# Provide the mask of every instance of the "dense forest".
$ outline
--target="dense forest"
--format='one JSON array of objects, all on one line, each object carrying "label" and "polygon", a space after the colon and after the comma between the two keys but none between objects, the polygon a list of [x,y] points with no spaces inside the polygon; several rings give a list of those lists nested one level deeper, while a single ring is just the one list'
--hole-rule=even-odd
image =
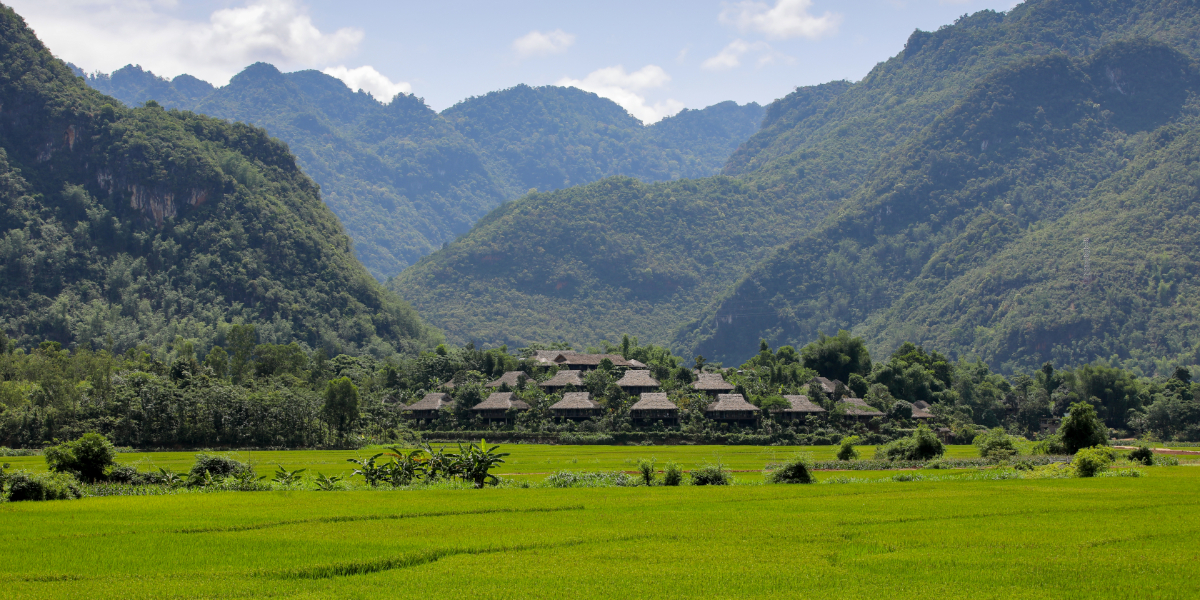
[{"label": "dense forest", "polygon": [[[615,180],[548,194],[534,194],[496,210],[467,235],[401,274],[389,284],[455,340],[494,344],[553,338],[577,345],[633,328],[649,341],[736,362],[752,354],[760,338],[783,345],[845,327],[866,333],[885,349],[911,338],[944,347],[951,356],[980,356],[1005,374],[1052,359],[1078,365],[1099,358],[1129,360],[1117,347],[1141,347],[1135,326],[1109,324],[1050,332],[1030,346],[999,341],[1003,334],[983,332],[977,314],[998,308],[994,299],[977,305],[974,290],[961,289],[954,299],[972,318],[940,330],[909,315],[930,297],[929,289],[904,291],[904,279],[877,280],[879,265],[858,255],[869,247],[839,224],[855,218],[901,228],[881,199],[893,184],[911,186],[907,238],[890,233],[878,248],[909,273],[919,273],[931,256],[940,258],[942,281],[974,268],[1023,234],[1064,225],[1059,219],[1137,156],[1156,128],[1192,119],[1190,60],[1200,54],[1195,35],[1200,15],[1193,4],[1150,0],[1135,3],[1034,0],[1005,13],[982,11],[933,32],[914,32],[902,53],[880,64],[858,83],[837,82],[804,88],[768,106],[762,128],[732,155],[722,177],[636,186]],[[1159,337],[1127,367],[1151,374],[1190,358]],[[765,278],[791,247],[804,262],[789,271],[794,279]],[[1142,231],[1140,264],[1173,251]],[[1053,255],[1081,257],[1082,235],[1069,248],[1056,248]],[[911,312],[885,314],[893,299],[904,296]],[[586,228],[557,217],[568,204]],[[1071,350],[1048,339],[1066,333]],[[1064,312],[1080,307],[1064,298]],[[868,215],[867,204],[885,211]],[[932,220],[955,220],[948,228]]]},{"label": "dense forest", "polygon": [[[549,394],[537,384],[554,376],[557,368],[532,359],[540,344],[518,350],[442,346],[412,357],[327,356],[323,350],[306,352],[296,344],[259,343],[254,326],[232,327],[226,347],[217,346],[202,356],[187,342],[156,350],[145,347],[118,354],[84,347],[71,351],[49,341],[27,352],[0,338],[0,447],[33,448],[99,431],[120,446],[141,448],[266,447],[357,447],[365,444],[469,439],[551,441],[570,443],[656,442],[831,444],[855,435],[861,443],[882,444],[906,438],[916,427],[913,403],[928,403],[932,424],[947,440],[968,444],[985,429],[997,428],[1043,442],[1045,454],[1064,454],[1057,437],[1042,428],[1042,420],[1060,417],[1084,403],[1094,407],[1098,429],[1112,435],[1200,442],[1200,386],[1183,367],[1164,377],[1140,378],[1127,371],[1101,364],[1058,370],[1051,363],[1006,379],[978,361],[955,360],[906,342],[884,360],[873,360],[863,340],[848,335],[824,336],[800,348],[759,346],[759,353],[736,369],[724,369],[701,358],[686,361],[664,349],[629,338],[587,349],[641,361],[680,410],[680,423],[635,423],[629,409],[638,399],[616,385],[623,372],[609,360],[583,376],[583,386]],[[696,369],[719,374],[762,413],[756,425],[720,423],[705,415],[714,397],[692,389]],[[571,391],[587,391],[602,407],[600,415],[581,421],[556,418],[549,407]],[[511,412],[508,422],[485,421],[470,409],[493,393],[510,391],[530,409]],[[455,403],[435,419],[414,420],[404,410],[428,392],[449,392]],[[791,421],[772,410],[788,406],[784,395],[804,395],[827,412]],[[881,414],[868,422],[838,410],[843,397],[859,397]],[[487,387],[487,382],[520,371],[512,386]],[[831,393],[812,381],[818,375],[837,381]]]},{"label": "dense forest", "polygon": [[163,105],[257,125],[287,143],[305,172],[320,185],[324,199],[345,226],[360,260],[382,281],[466,231],[489,210],[532,189],[551,191],[618,174],[650,181],[714,175],[737,146],[756,131],[765,109],[753,103],[741,107],[729,101],[701,110],[689,110],[646,127],[612,101],[574,88],[519,86],[462,101],[439,115],[413,95],[401,94],[382,103],[365,93],[352,91],[338,79],[314,70],[284,73],[263,62],[249,67],[220,89],[183,74],[169,81],[131,65],[110,74],[87,74],[76,70],[91,86],[136,107],[151,99]]},{"label": "dense forest", "polygon": [[29,349],[48,343],[120,354],[144,344],[154,348],[187,345],[199,353],[226,342],[232,326],[255,325],[260,339],[274,343],[298,342],[308,349],[387,356],[435,346],[441,335],[424,324],[411,307],[383,287],[363,269],[337,219],[321,201],[318,187],[301,172],[288,148],[258,128],[164,108],[152,102],[132,110],[92,89],[51,54],[11,9],[0,9],[0,295],[0,325],[16,347]]}]

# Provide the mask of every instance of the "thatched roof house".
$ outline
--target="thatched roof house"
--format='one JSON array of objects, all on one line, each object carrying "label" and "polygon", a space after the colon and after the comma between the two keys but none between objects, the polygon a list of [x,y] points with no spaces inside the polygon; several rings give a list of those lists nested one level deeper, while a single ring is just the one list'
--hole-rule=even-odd
[{"label": "thatched roof house", "polygon": [[660,382],[650,376],[649,370],[630,370],[625,372],[623,377],[615,383],[623,390],[632,395],[637,395],[652,391],[660,386]]},{"label": "thatched roof house", "polygon": [[558,365],[565,366],[570,369],[586,371],[596,369],[604,359],[610,360],[615,367],[646,368],[645,364],[635,360],[628,360],[619,355],[607,354],[584,354],[571,351],[536,351],[534,358],[539,364],[546,366]]},{"label": "thatched roof house", "polygon": [[706,416],[715,420],[730,422],[747,422],[752,423],[757,422],[761,414],[758,407],[746,401],[741,394],[719,394],[716,401],[709,405],[705,410]]},{"label": "thatched roof house", "polygon": [[927,410],[930,408],[930,404],[924,401],[918,401],[911,404],[916,409]]},{"label": "thatched roof house", "polygon": [[519,384],[520,379],[523,377],[529,379],[528,375],[522,371],[510,371],[504,373],[500,378],[487,384],[486,387],[493,388],[497,388],[506,385],[510,388],[516,388]]},{"label": "thatched roof house", "polygon": [[773,409],[771,412],[782,420],[801,420],[811,415],[821,414],[827,412],[824,408],[810,401],[808,397],[804,395],[787,395],[782,397],[791,404],[789,408],[779,409]]},{"label": "thatched roof house", "polygon": [[842,382],[835,380],[831,380],[827,378],[818,376],[812,379],[810,383],[816,382],[822,391],[827,394],[834,394],[837,388],[837,384]]},{"label": "thatched roof house", "polygon": [[603,407],[592,399],[589,392],[572,392],[564,395],[562,400],[552,405],[549,409],[554,416],[562,418],[575,419],[584,419],[599,416],[603,413]]},{"label": "thatched roof house", "polygon": [[540,384],[540,387],[548,391],[555,391],[566,387],[569,385],[578,388],[583,387],[583,379],[580,371],[565,369],[559,371],[550,379]]},{"label": "thatched roof house", "polygon": [[422,399],[404,408],[403,411],[408,416],[415,419],[429,419],[436,418],[440,411],[453,409],[455,403],[449,394],[443,393],[430,393],[425,395]]},{"label": "thatched roof house", "polygon": [[838,405],[846,415],[855,417],[861,420],[869,420],[875,417],[884,417],[885,413],[878,411],[863,400],[858,398],[847,397],[839,401]]},{"label": "thatched roof house", "polygon": [[934,417],[933,413],[928,410],[929,405],[923,402],[919,402],[920,404],[924,404],[924,407],[918,407],[916,402],[912,406],[912,419],[931,419]]},{"label": "thatched roof house", "polygon": [[699,373],[698,380],[693,383],[691,387],[696,390],[705,392],[709,394],[713,394],[728,393],[735,389],[735,386],[726,382],[721,374],[715,373]]},{"label": "thatched roof house", "polygon": [[630,409],[630,415],[633,420],[644,423],[649,422],[662,421],[666,423],[674,423],[678,421],[679,415],[679,408],[669,400],[666,393],[643,393],[638,401]]},{"label": "thatched roof house", "polygon": [[490,420],[508,420],[510,410],[521,411],[530,409],[528,404],[518,399],[514,399],[514,394],[510,392],[499,392],[490,394],[483,402],[470,409],[483,418]]}]

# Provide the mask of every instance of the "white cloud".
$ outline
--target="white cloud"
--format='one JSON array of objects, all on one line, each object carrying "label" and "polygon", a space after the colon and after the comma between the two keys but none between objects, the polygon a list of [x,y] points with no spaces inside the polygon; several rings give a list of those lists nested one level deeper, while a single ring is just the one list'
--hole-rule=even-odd
[{"label": "white cloud", "polygon": [[612,100],[644,123],[651,124],[676,113],[684,108],[683,103],[672,99],[668,99],[650,104],[642,93],[646,90],[663,87],[672,79],[662,68],[655,65],[648,65],[635,72],[627,73],[622,65],[618,65],[595,70],[581,80],[565,78],[559,80],[555,85],[578,88]]},{"label": "white cloud", "polygon": [[363,90],[372,95],[375,99],[385,103],[389,102],[399,93],[412,93],[412,86],[406,82],[394,82],[371,66],[364,66],[352,69],[342,66],[323,68],[324,73],[341,80],[352,90]]},{"label": "white cloud", "polygon": [[248,64],[258,61],[270,62],[283,69],[323,67],[355,51],[364,37],[363,31],[355,28],[345,28],[323,33],[312,21],[304,4],[296,0],[249,0],[242,6],[217,10],[205,21],[184,19],[174,15],[178,3],[174,0],[9,0],[40,37],[58,56],[89,70],[111,71],[131,63],[137,63],[157,74],[170,77],[186,72],[221,86]]},{"label": "white cloud", "polygon": [[566,51],[575,41],[575,36],[560,29],[548,32],[533,31],[513,41],[512,47],[519,58],[527,58],[561,53]]},{"label": "white cloud", "polygon": [[735,25],[743,32],[756,31],[772,39],[786,39],[800,37],[816,39],[836,32],[841,20],[841,15],[826,11],[820,18],[809,13],[813,0],[777,0],[774,6],[752,0],[744,0],[736,4],[727,6],[721,13],[719,19],[723,23]]},{"label": "white cloud", "polygon": [[730,43],[717,54],[711,57],[702,63],[702,68],[716,71],[732,69],[740,66],[742,56],[752,50],[763,49],[769,47],[764,43],[758,43],[752,44],[740,39]]}]

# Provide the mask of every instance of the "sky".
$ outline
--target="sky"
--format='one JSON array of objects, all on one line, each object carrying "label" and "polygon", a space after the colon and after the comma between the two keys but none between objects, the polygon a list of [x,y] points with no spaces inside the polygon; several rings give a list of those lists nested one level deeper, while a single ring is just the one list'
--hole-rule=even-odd
[{"label": "sky", "polygon": [[439,2],[395,0],[7,0],[55,55],[90,72],[110,72],[133,63],[168,79],[187,72],[220,87],[249,64],[264,60],[286,71],[317,68],[387,103],[397,92],[416,94],[438,112],[464,99],[521,84],[574,86],[612,99],[648,125],[685,108],[697,109],[728,100],[766,104],[802,86],[842,79],[855,81],[898,52],[914,29],[935,30],[963,15],[986,9],[1006,11],[1018,3],[1013,0],[607,0],[603,2],[443,0]]}]

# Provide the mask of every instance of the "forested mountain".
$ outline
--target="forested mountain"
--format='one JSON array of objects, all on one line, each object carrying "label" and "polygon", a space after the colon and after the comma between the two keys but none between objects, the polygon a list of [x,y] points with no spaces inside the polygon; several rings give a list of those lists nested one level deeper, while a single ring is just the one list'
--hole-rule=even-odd
[{"label": "forested mountain", "polygon": [[952,355],[978,355],[1006,370],[1033,367],[1046,360],[1073,365],[1103,358],[1147,371],[1156,371],[1156,361],[1196,363],[1200,332],[1188,330],[1200,297],[1192,290],[1191,255],[1200,243],[1190,222],[1199,199],[1194,161],[1200,111],[1198,69],[1191,58],[1162,43],[1138,40],[1109,44],[1088,57],[1072,59],[1060,53],[996,71],[918,137],[892,154],[836,216],[754,268],[700,326],[706,336],[698,351],[724,357],[752,353],[760,338],[787,340],[856,327],[882,348],[910,340],[951,351]]},{"label": "forested mountain", "polygon": [[[772,303],[767,300],[804,293],[795,280],[781,281],[761,298],[747,292],[771,262],[755,268],[782,240],[801,239],[811,269],[827,256],[819,271],[796,274],[804,281],[838,276],[870,279],[872,275],[856,262],[838,263],[848,243],[831,223],[879,193],[886,174],[908,164],[940,179],[942,162],[926,164],[949,149],[922,149],[938,122],[952,113],[967,118],[959,103],[1012,69],[1028,69],[1032,58],[1058,56],[1070,72],[1087,71],[1083,63],[1114,42],[1149,36],[1190,57],[1200,56],[1200,12],[1193,3],[1151,0],[1136,2],[1061,0],[1033,0],[1004,13],[982,11],[933,32],[914,32],[902,53],[878,65],[863,80],[802,88],[768,106],[762,128],[728,160],[724,173],[737,178],[679,181],[638,188],[616,182],[524,198],[483,219],[473,232],[397,277],[391,284],[453,339],[495,342],[561,338],[574,343],[629,332],[685,352],[695,351],[735,362],[753,354],[761,336],[778,344],[800,344],[815,336],[817,327],[830,331],[856,325],[863,319],[827,319],[798,328],[784,325],[802,300]],[[1009,177],[1053,200],[1026,203],[1020,227],[1037,227],[1056,219],[1133,156],[1146,133],[1126,123],[1096,118],[1083,131],[1069,131],[1081,148],[1059,146],[1041,169],[1030,156],[998,167],[993,195],[1010,186]],[[586,235],[560,236],[546,225],[576,230],[552,217],[569,210],[605,238],[585,245]],[[611,267],[611,253],[645,273],[671,273],[672,287],[640,282]],[[1111,92],[1092,92],[1107,74],[1087,73],[1072,102],[1114,102]],[[890,253],[923,255],[937,240],[897,239]],[[906,322],[880,321],[880,333],[871,339],[890,349]],[[832,310],[864,300],[841,288],[822,297]],[[706,308],[706,303],[752,270],[756,275],[739,285],[737,294]],[[575,274],[583,284],[558,284],[557,272]],[[989,358],[997,367],[1013,359],[996,353]],[[487,266],[507,260],[519,267],[498,270]],[[969,308],[977,305],[969,294],[959,301]],[[699,230],[723,232],[719,236],[695,235]],[[718,317],[731,327],[717,329]]]},{"label": "forested mountain", "polygon": [[179,340],[201,352],[222,340],[232,323],[255,324],[261,341],[275,343],[301,342],[310,348],[384,355],[431,346],[440,336],[421,322],[412,308],[379,285],[353,256],[350,241],[321,199],[317,186],[301,172],[287,148],[260,129],[179,111],[168,111],[154,103],[133,110],[89,87],[64,64],[53,57],[11,9],[0,7],[0,252],[0,319],[5,333],[24,349],[46,341],[127,351],[143,343],[157,351]]},{"label": "forested mountain", "polygon": [[306,173],[320,184],[325,200],[342,221],[361,260],[376,277],[383,280],[470,229],[474,222],[505,200],[520,196],[532,188],[548,191],[620,174],[651,181],[716,174],[737,146],[756,131],[764,109],[755,103],[741,106],[728,102],[697,111],[687,111],[646,127],[612,101],[574,88],[520,86],[463,101],[439,115],[414,96],[401,94],[385,105],[364,93],[350,91],[340,80],[313,70],[283,74],[269,64],[253,64],[224,87],[205,91],[185,74],[168,81],[133,66],[108,74],[87,75],[87,82],[135,107],[151,99],[208,115],[255,124],[287,143]]}]

